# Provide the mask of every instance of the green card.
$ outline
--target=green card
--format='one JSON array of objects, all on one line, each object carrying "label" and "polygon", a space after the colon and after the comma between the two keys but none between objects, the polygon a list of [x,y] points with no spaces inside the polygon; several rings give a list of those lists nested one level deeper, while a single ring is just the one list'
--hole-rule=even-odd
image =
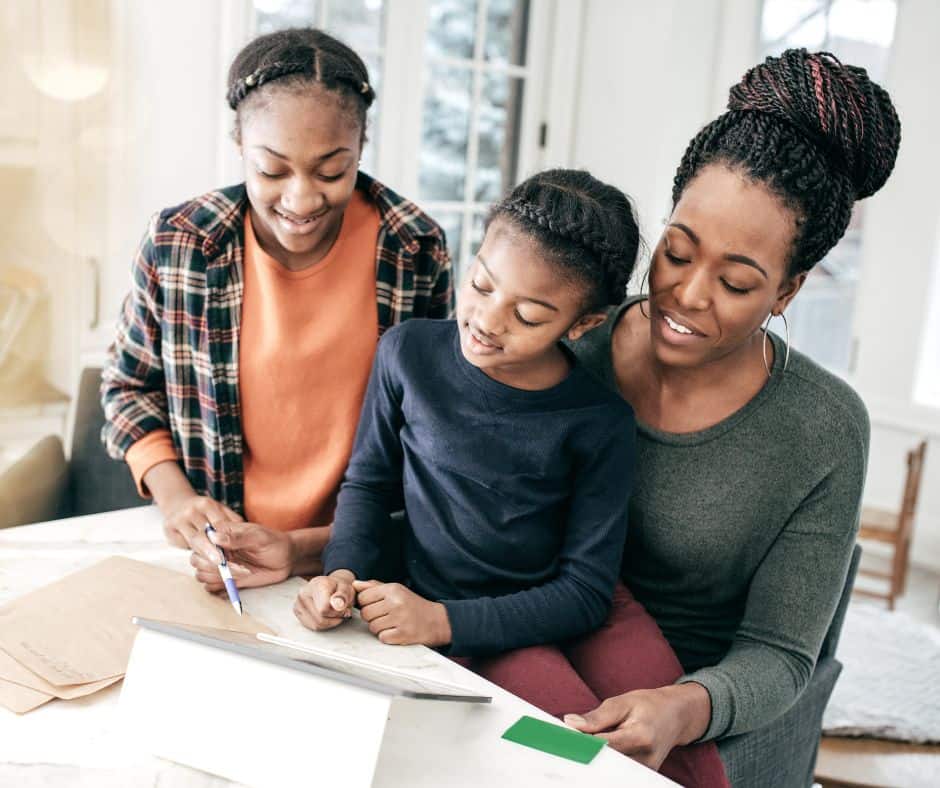
[{"label": "green card", "polygon": [[605,740],[558,725],[549,723],[524,715],[504,733],[502,738],[548,753],[581,763],[589,763],[604,746]]}]

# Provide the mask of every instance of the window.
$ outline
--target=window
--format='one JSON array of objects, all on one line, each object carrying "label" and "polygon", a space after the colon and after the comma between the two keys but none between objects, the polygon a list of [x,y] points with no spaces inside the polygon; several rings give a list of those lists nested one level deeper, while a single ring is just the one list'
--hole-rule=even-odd
[{"label": "window", "polygon": [[[761,56],[777,54],[790,47],[830,51],[845,62],[864,67],[875,81],[883,83],[894,32],[897,9],[897,0],[764,0],[761,24]],[[842,374],[850,373],[854,365],[852,327],[857,285],[860,273],[861,244],[865,218],[864,202],[856,206],[844,238],[811,272],[800,295],[788,309],[793,345],[833,371]]]},{"label": "window", "polygon": [[520,174],[534,169],[541,84],[535,84],[540,62],[529,56],[536,48],[533,36],[547,36],[546,27],[532,22],[546,8],[546,0],[414,0],[408,3],[377,0],[254,0],[255,27],[258,34],[300,24],[318,26],[345,41],[366,59],[379,98],[370,113],[369,142],[361,166],[419,203],[444,227],[457,276],[482,239],[484,217],[488,206],[516,184]]}]

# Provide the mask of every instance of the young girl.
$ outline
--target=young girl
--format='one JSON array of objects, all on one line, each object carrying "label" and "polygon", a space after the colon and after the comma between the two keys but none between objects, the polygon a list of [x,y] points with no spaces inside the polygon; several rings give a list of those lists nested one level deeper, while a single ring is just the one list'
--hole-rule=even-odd
[{"label": "young girl", "polygon": [[[330,629],[349,617],[354,601],[381,642],[445,647],[472,669],[556,715],[591,710],[599,702],[564,644],[600,626],[607,617],[618,576],[627,521],[627,502],[634,459],[632,408],[588,374],[559,341],[574,340],[604,321],[606,306],[622,301],[638,248],[638,227],[626,195],[583,172],[553,169],[525,181],[491,211],[483,244],[461,287],[456,321],[414,321],[388,332],[379,345],[352,456],[341,491],[332,535],[324,557],[324,574],[311,580],[296,599],[295,614],[310,629]],[[404,506],[407,517],[404,539],[405,585],[375,580],[390,514]],[[675,751],[701,786],[725,784],[715,745]],[[655,654],[666,654],[665,668],[675,680],[682,671],[655,625],[644,626],[643,613],[626,622]],[[639,666],[619,664],[625,687]],[[617,653],[591,655],[592,659],[617,664]]]},{"label": "young girl", "polygon": [[107,419],[104,436],[110,455],[126,460],[142,494],[153,496],[165,517],[164,532],[171,543],[192,548],[197,575],[211,590],[220,589],[215,550],[203,533],[207,521],[216,527],[219,545],[234,547],[232,569],[242,587],[276,582],[294,572],[318,573],[341,478],[348,461],[378,335],[411,317],[447,317],[453,308],[449,261],[441,228],[414,205],[358,170],[373,92],[364,62],[347,46],[318,30],[293,28],[252,40],[236,57],[229,72],[228,103],[235,112],[234,138],[244,163],[244,184],[209,193],[153,217],[134,262],[132,291],[126,300],[101,390]]}]

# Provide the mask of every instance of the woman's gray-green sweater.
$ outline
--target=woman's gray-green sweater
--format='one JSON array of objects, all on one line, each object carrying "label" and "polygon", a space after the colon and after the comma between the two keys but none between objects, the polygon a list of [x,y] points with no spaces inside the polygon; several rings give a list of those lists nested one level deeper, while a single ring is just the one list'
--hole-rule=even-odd
[{"label": "woman's gray-green sweater", "polygon": [[[657,621],[688,673],[679,680],[702,683],[712,699],[712,716],[704,740],[743,733],[766,725],[792,705],[806,686],[841,593],[856,536],[869,444],[869,420],[863,402],[849,386],[795,350],[783,370],[784,342],[771,333],[775,352],[773,372],[765,387],[739,411],[708,429],[688,434],[663,433],[638,422],[637,463],[623,567],[624,582]],[[572,346],[581,361],[608,385],[616,389],[611,356],[612,328],[635,299],[611,311],[607,322]]]}]

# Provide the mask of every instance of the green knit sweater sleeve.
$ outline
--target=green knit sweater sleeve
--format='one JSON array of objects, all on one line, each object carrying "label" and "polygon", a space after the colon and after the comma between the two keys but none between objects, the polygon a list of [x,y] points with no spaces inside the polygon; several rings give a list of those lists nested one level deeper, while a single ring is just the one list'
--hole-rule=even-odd
[{"label": "green knit sweater sleeve", "polygon": [[[804,381],[805,406],[827,404],[814,410],[828,422],[820,426],[832,451],[818,461],[827,468],[824,476],[793,512],[752,575],[743,615],[728,652],[717,664],[695,670],[679,679],[679,683],[693,681],[702,684],[711,696],[712,718],[703,740],[744,733],[761,727],[783,714],[798,698],[810,680],[823,641],[841,594],[856,537],[867,459],[870,428],[867,413],[860,399],[845,385],[834,398],[831,391],[813,391],[815,381]],[[764,483],[775,484],[770,477]]]}]

